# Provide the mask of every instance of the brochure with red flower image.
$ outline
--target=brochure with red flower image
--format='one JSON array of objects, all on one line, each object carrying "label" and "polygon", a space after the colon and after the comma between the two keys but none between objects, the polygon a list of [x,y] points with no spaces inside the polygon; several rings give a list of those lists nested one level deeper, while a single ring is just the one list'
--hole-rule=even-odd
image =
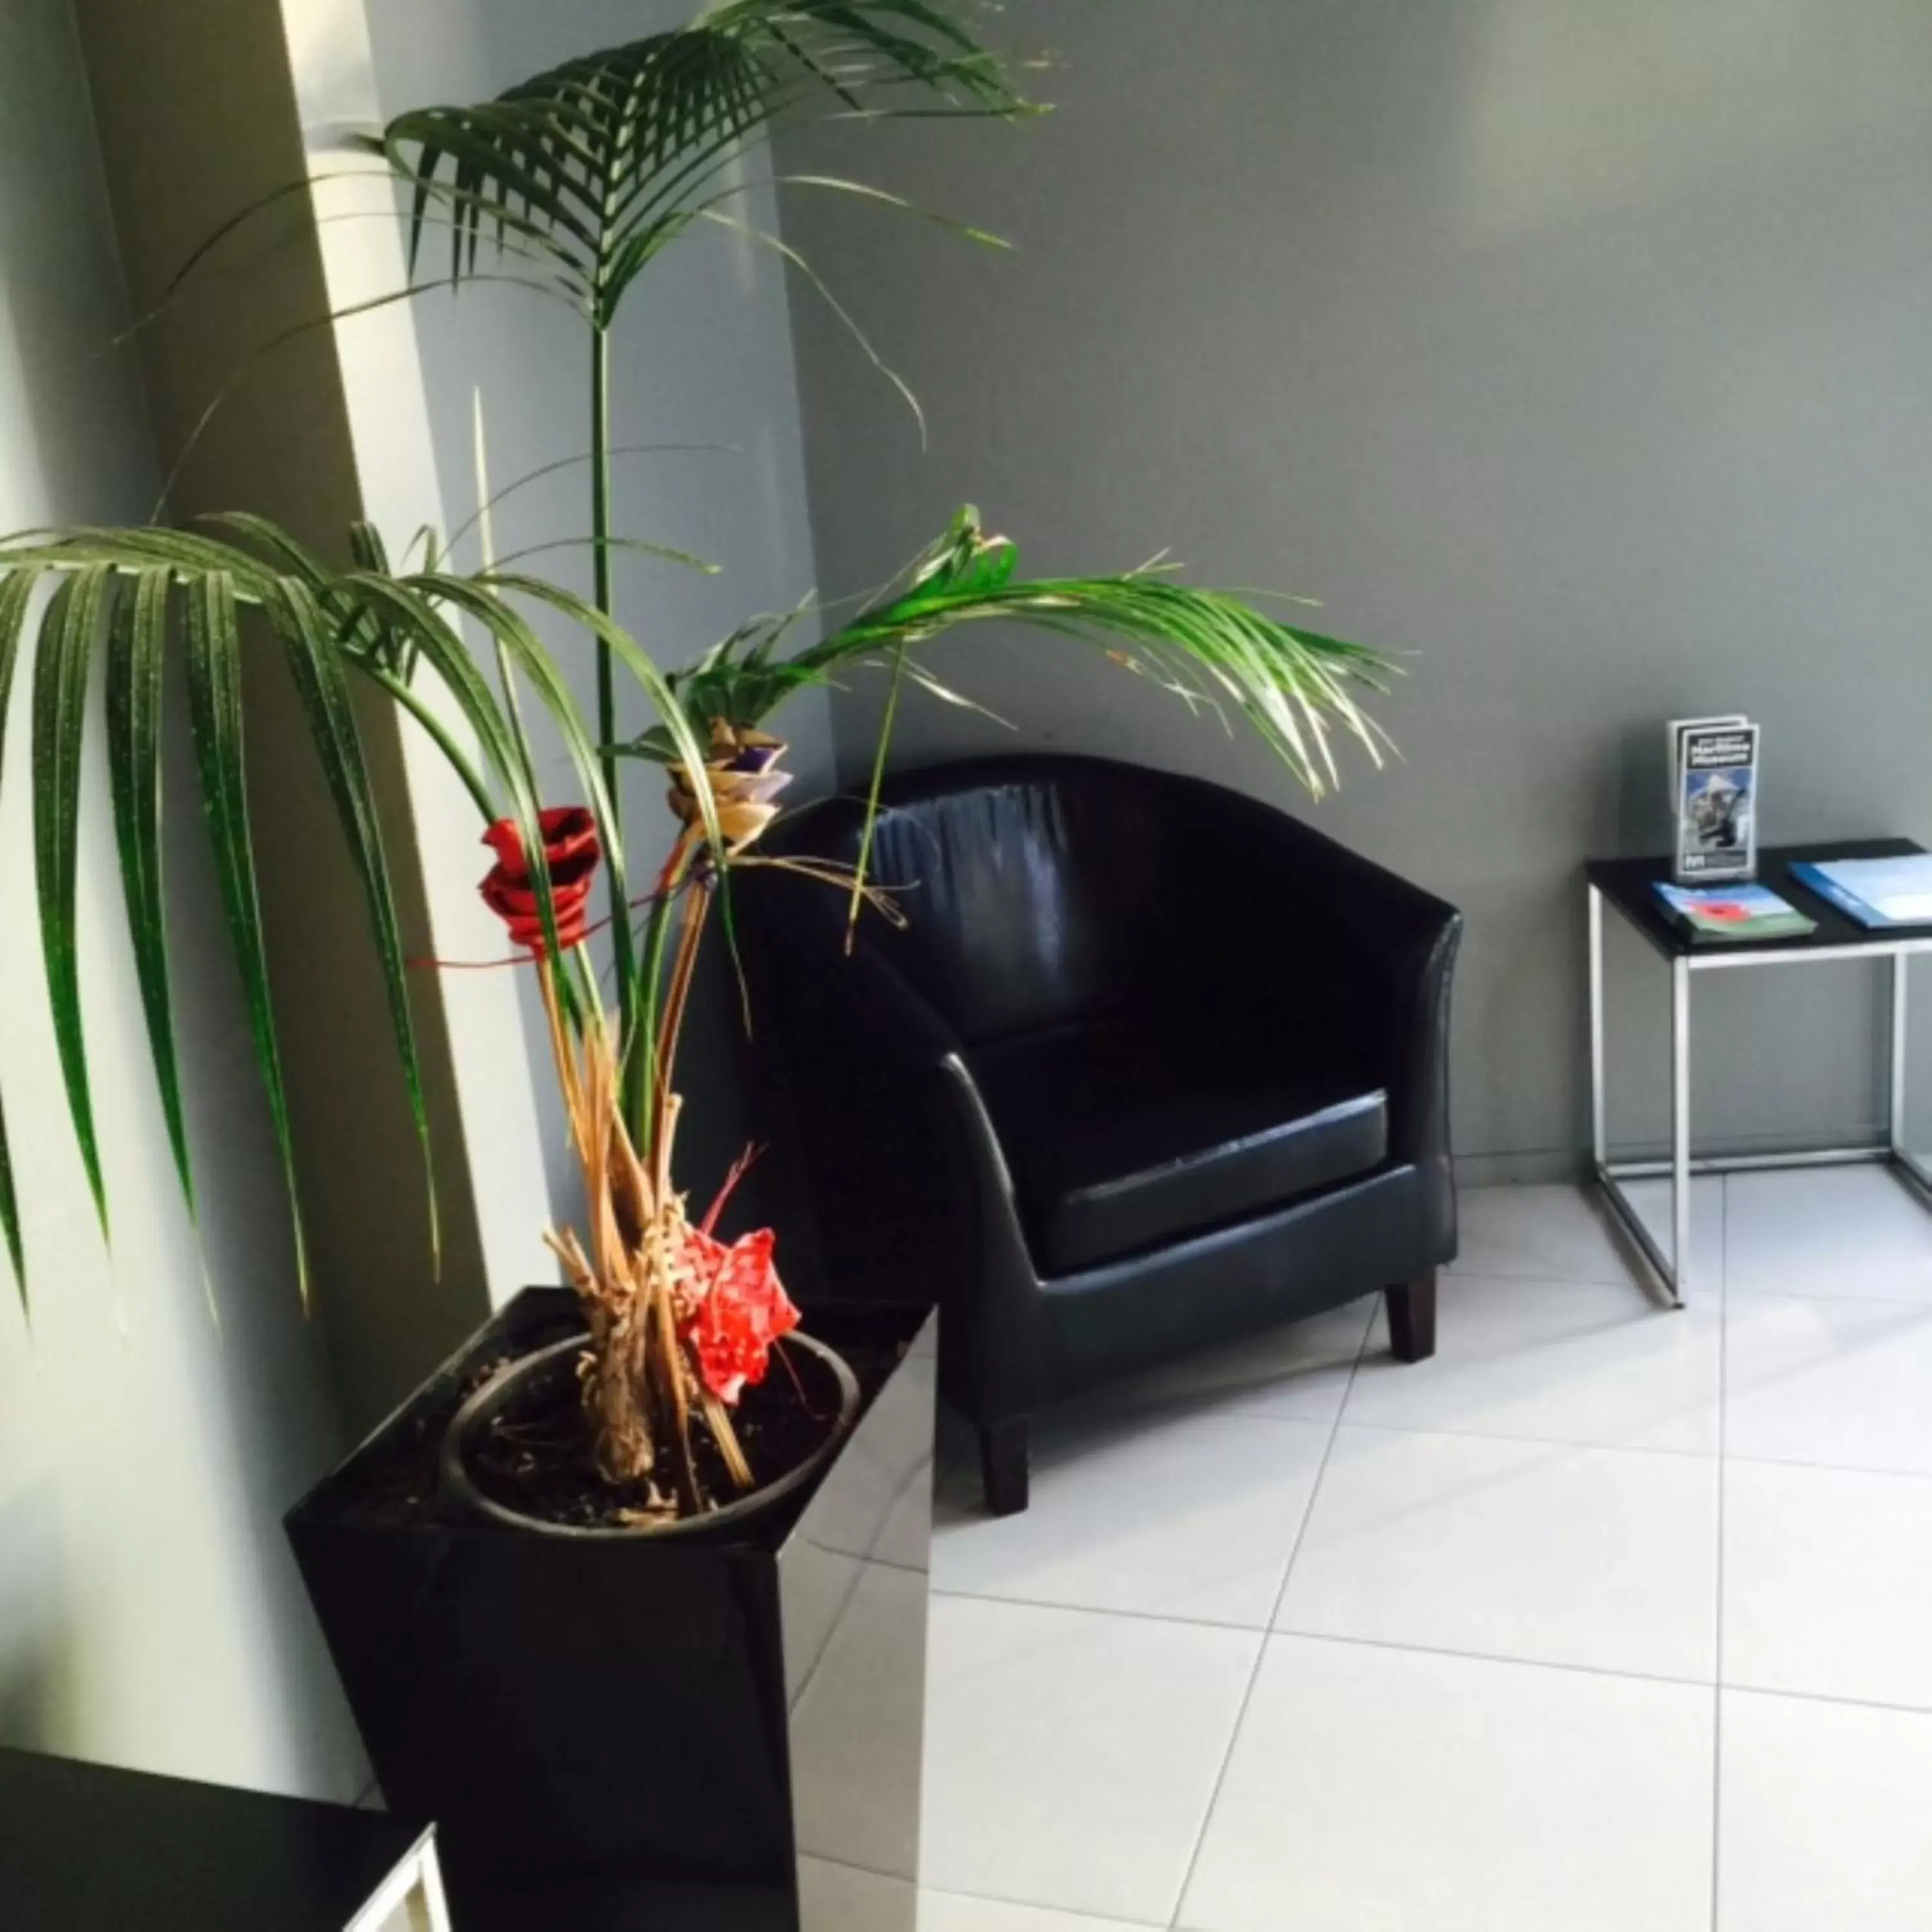
[{"label": "brochure with red flower image", "polygon": [[1658,880],[1654,888],[1676,922],[1695,939],[1736,941],[1804,935],[1816,930],[1817,922],[1765,886],[1752,884],[1704,888],[1686,887]]}]

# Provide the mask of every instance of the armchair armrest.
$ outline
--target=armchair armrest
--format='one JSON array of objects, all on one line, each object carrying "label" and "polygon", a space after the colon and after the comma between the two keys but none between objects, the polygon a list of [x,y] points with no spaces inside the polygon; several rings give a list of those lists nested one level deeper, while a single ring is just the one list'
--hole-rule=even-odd
[{"label": "armchair armrest", "polygon": [[961,1042],[940,1014],[863,939],[826,976],[844,983],[853,1016],[862,1021],[866,1049],[884,1054],[893,1094],[870,1126],[884,1136],[910,1136],[910,1144],[876,1150],[880,1167],[910,1154],[922,1171],[902,1191],[903,1201],[923,1200],[916,1222],[896,1245],[902,1256],[917,1255],[920,1272],[940,1304],[948,1341],[941,1354],[942,1372],[950,1396],[982,1419],[1026,1414],[1031,1406],[1040,1285],[1022,1228],[1015,1182],[992,1119]]},{"label": "armchair armrest", "polygon": [[849,952],[819,968],[815,976],[821,986],[844,1010],[840,1016],[841,1030],[904,1070],[916,1066],[934,1067],[961,1054],[963,1046],[952,1027],[937,1009],[862,939]]},{"label": "armchair armrest", "polygon": [[[748,954],[772,1006],[784,1010],[784,1076],[814,1198],[826,1294],[835,1298],[931,1299],[941,1307],[944,1333],[940,1372],[949,1395],[979,1416],[1025,1414],[1030,1401],[1034,1334],[1039,1296],[1006,1160],[953,1026],[865,935],[845,954],[844,904],[835,893],[780,876],[759,879],[748,900],[765,929]],[[809,970],[787,970],[782,962],[784,948],[810,947]]]},{"label": "armchair armrest", "polygon": [[774,869],[748,873],[736,884],[739,904],[755,930],[756,942],[745,950],[755,987],[754,1006],[772,1003],[788,1013],[794,1056],[816,1063],[863,1055],[850,1071],[862,1078],[867,1064],[883,1063],[899,1070],[915,1064],[935,1065],[962,1048],[952,1024],[869,944],[863,922],[849,952],[845,898],[821,882]]}]

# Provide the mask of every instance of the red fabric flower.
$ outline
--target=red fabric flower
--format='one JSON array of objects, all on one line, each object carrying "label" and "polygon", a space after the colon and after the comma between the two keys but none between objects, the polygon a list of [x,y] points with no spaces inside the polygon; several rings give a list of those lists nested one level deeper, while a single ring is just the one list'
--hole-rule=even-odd
[{"label": "red fabric flower", "polygon": [[[586,938],[590,895],[602,854],[594,816],[583,806],[562,806],[542,810],[538,817],[560,943],[567,949]],[[496,854],[496,862],[479,884],[483,901],[506,922],[513,940],[541,957],[544,946],[541,915],[519,828],[514,819],[505,818],[492,824],[482,838]]]},{"label": "red fabric flower", "polygon": [[761,1382],[767,1372],[772,1344],[798,1326],[801,1318],[779,1281],[772,1261],[776,1235],[768,1228],[745,1235],[728,1246],[700,1228],[692,1228],[686,1236],[686,1260],[706,1290],[685,1330],[706,1388],[728,1404],[736,1404],[746,1386]]}]

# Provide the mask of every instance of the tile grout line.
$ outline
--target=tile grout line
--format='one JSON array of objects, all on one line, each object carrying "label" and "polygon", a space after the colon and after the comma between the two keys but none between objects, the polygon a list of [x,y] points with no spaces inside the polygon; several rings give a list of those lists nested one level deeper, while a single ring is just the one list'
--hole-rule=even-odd
[{"label": "tile grout line", "polygon": [[1272,1636],[1292,1636],[1310,1642],[1342,1644],[1353,1647],[1489,1664],[1528,1670],[1553,1670],[1622,1682],[1660,1684],[1692,1690],[1715,1689],[1714,1682],[1700,1678],[1685,1677],[1563,1660],[1446,1647],[1441,1645],[1287,1627],[1272,1627],[1268,1634]]},{"label": "tile grout line", "polygon": [[[1894,1464],[1824,1461],[1783,1455],[1732,1454],[1727,1447],[1707,1450],[1666,1448],[1650,1444],[1582,1437],[1563,1438],[1493,1430],[1452,1427],[1438,1422],[1426,1428],[1394,1423],[1344,1419],[1342,1426],[1359,1430],[1404,1436],[1440,1437],[1457,1441],[1503,1443],[1552,1449],[1664,1457],[1708,1464],[1720,1460],[1756,1467],[1804,1469],[1828,1473],[1874,1475],[1903,1480],[1932,1482],[1932,1466],[1913,1468]],[[1310,1417],[1278,1414],[1216,1404],[1205,1398],[1208,1406],[1181,1410],[1150,1410],[1144,1419],[1160,1421],[1215,1417],[1297,1427],[1324,1427],[1325,1424]],[[976,1594],[979,1592],[952,1591],[942,1594]]]},{"label": "tile grout line", "polygon": [[1080,1617],[1114,1618],[1267,1637],[1289,1637],[1304,1641],[1500,1665],[1506,1668],[1552,1671],[1700,1690],[1716,1690],[1932,1718],[1932,1704],[1910,1704],[1882,1699],[1760,1683],[1718,1684],[1712,1678],[1678,1676],[1556,1658],[1473,1649],[1287,1625],[1268,1628],[1143,1610],[1057,1602],[950,1589],[934,1589],[933,1596]]},{"label": "tile grout line", "polygon": [[1721,1903],[1722,1742],[1724,1709],[1725,1598],[1725,1511],[1726,1482],[1729,1267],[1729,1178],[1725,1177],[1720,1188],[1718,1448],[1716,1528],[1711,1846],[1711,1932],[1720,1932]]},{"label": "tile grout line", "polygon": [[1862,1294],[1844,1293],[1820,1293],[1816,1291],[1756,1288],[1736,1291],[1739,1300],[1747,1302],[1777,1302],[1794,1301],[1865,1308],[1891,1307],[1925,1313],[1932,1305],[1924,1294]]},{"label": "tile grout line", "polygon": [[1520,1433],[1456,1429],[1438,1425],[1426,1429],[1396,1424],[1348,1420],[1342,1425],[1352,1429],[1406,1436],[1438,1436],[1460,1441],[1506,1443],[1559,1450],[1668,1457],[1707,1465],[1716,1460],[1718,1452],[1663,1448],[1654,1444],[1526,1435]]},{"label": "tile grout line", "polygon": [[1169,1932],[1152,1922],[1105,1918],[1077,1908],[1043,1906],[1036,1902],[998,1894],[962,1889],[956,1886],[928,1886],[918,1879],[816,1852],[800,1852],[798,1858],[830,1869],[911,1887],[916,1898],[930,1897],[970,1900],[974,1902],[1007,1906],[1030,1913],[1047,1912],[1101,1927],[1131,1928],[1131,1932]]},{"label": "tile grout line", "polygon": [[[1444,1281],[1460,1277],[1502,1283],[1532,1284],[1556,1288],[1576,1287],[1644,1287],[1642,1268],[1634,1266],[1614,1276],[1554,1272],[1546,1269],[1533,1273],[1508,1268],[1471,1268],[1458,1262],[1441,1270]],[[1932,1301],[1923,1294],[1820,1294],[1804,1290],[1750,1288],[1736,1291],[1741,1300],[1844,1303],[1861,1306],[1894,1306],[1932,1311]],[[1732,1175],[1718,1174],[1697,1178],[1720,1183],[1723,1215],[1727,1222],[1728,1184]]]},{"label": "tile grout line", "polygon": [[956,1887],[922,1886],[917,1887],[918,1898],[952,1898],[1011,1907],[1029,1915],[1047,1913],[1109,1929],[1123,1928],[1123,1932],[1172,1932],[1172,1927],[1140,1919],[1125,1920],[1093,1914],[1083,1910],[1059,1905],[1051,1906],[1003,1894],[959,1889]]},{"label": "tile grout line", "polygon": [[[1664,1448],[1655,1444],[1581,1437],[1568,1438],[1452,1427],[1438,1423],[1426,1428],[1393,1423],[1346,1420],[1342,1426],[1354,1430],[1404,1436],[1440,1437],[1457,1441],[1503,1443],[1561,1450],[1665,1457],[1709,1465],[1721,1460],[1757,1467],[1792,1468],[1932,1482],[1932,1467],[1913,1468],[1892,1464],[1820,1461],[1814,1459],[1762,1454],[1733,1454],[1725,1448],[1706,1450]],[[1232,1408],[1190,1411],[1189,1419],[1216,1414],[1234,1419],[1305,1427],[1324,1426],[1309,1418],[1276,1415]]]},{"label": "tile grout line", "polygon": [[[1516,1432],[1451,1427],[1438,1423],[1426,1426],[1346,1418],[1341,1425],[1354,1429],[1406,1436],[1440,1436],[1466,1441],[1502,1442],[1565,1450],[1593,1450],[1709,1462],[1716,1459],[1718,1451],[1666,1448],[1652,1444],[1528,1435]],[[1232,1406],[1209,1396],[1185,1406],[1148,1409],[1136,1419],[1142,1421],[1196,1420],[1216,1418],[1301,1428],[1322,1428],[1328,1425],[1312,1417],[1274,1413]],[[1826,1468],[1856,1466],[1790,1462],[1787,1459],[1736,1459],[1774,1461],[1791,1466]],[[1928,1472],[1882,1471],[1877,1473],[1932,1474]]]},{"label": "tile grout line", "polygon": [[1904,1704],[1882,1700],[1768,1685],[1741,1683],[1719,1685],[1720,1690],[1745,1696],[1773,1697],[1802,1702],[1881,1712],[1932,1720],[1932,1706]]},{"label": "tile grout line", "polygon": [[1909,1468],[1892,1466],[1865,1463],[1826,1462],[1780,1456],[1726,1454],[1723,1459],[1726,1462],[1754,1468],[1796,1468],[1822,1473],[1876,1477],[1894,1480],[1932,1483],[1932,1468]]},{"label": "tile grout line", "polygon": [[1268,1654],[1269,1644],[1319,1498],[1320,1491],[1362,1360],[1376,1333],[1376,1316],[1372,1314],[1339,1400],[1328,1435],[1266,1624],[1259,1634],[1255,1660],[1202,1818],[1169,1922],[1170,1928],[1179,1928],[1186,1902]]},{"label": "tile grout line", "polygon": [[[1114,1606],[1078,1604],[951,1589],[934,1589],[933,1596],[1077,1616],[1112,1618],[1191,1629],[1218,1630],[1252,1636],[1293,1637],[1308,1641],[1445,1658],[1534,1670],[1550,1670],[1623,1681],[1664,1684],[1691,1689],[1713,1689],[1714,1680],[1552,1658],[1474,1649],[1280,1624],[1280,1596],[1272,1619],[1264,1626]],[[1830,1702],[1852,1701],[1820,1694],[1793,1691],[1778,1694]]]},{"label": "tile grout line", "polygon": [[1553,1670],[1625,1682],[1776,1697],[1797,1702],[1880,1711],[1932,1720],[1932,1705],[1912,1705],[1877,1699],[1771,1685],[1747,1684],[1726,1684],[1706,1680],[1538,1658],[1443,1648],[1438,1646],[1287,1628],[1270,1630],[1271,1636],[1293,1636],[1310,1642],[1326,1642],[1499,1665],[1528,1670]]}]

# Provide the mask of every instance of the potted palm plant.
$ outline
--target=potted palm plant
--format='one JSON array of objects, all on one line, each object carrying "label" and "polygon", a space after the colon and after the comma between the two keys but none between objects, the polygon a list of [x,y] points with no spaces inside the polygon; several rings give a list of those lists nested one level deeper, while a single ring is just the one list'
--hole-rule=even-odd
[{"label": "potted palm plant", "polygon": [[[439,236],[447,242],[436,281],[460,287],[514,266],[581,315],[589,352],[589,596],[525,571],[459,568],[433,542],[418,566],[394,562],[374,531],[354,532],[346,567],[242,512],[186,530],[156,526],[36,532],[0,541],[0,712],[27,639],[35,884],[49,998],[73,1131],[104,1228],[107,1184],[94,1126],[76,965],[76,825],[96,658],[127,920],[166,1129],[190,1210],[194,1172],[179,1092],[160,868],[160,704],[171,671],[185,680],[200,795],[256,1054],[293,1198],[288,1124],[258,907],[245,792],[240,673],[244,652],[272,652],[285,662],[366,898],[402,1075],[429,1150],[404,947],[352,698],[358,683],[380,692],[429,736],[472,798],[493,861],[480,884],[536,980],[584,1186],[582,1225],[549,1236],[567,1286],[528,1291],[492,1321],[290,1516],[290,1532],[376,1766],[392,1805],[436,1817],[459,1906],[485,1923],[676,1923],[686,1887],[736,1886],[749,1923],[798,1924],[800,1852],[915,1874],[926,1507],[920,1481],[931,1455],[931,1325],[922,1310],[826,1314],[808,1340],[781,1283],[776,1238],[766,1228],[727,1237],[736,1173],[694,1214],[680,1183],[675,1150],[683,1018],[708,927],[744,868],[783,862],[812,868],[853,916],[904,916],[860,862],[848,872],[768,859],[760,848],[786,782],[782,714],[788,698],[862,664],[892,681],[872,779],[884,772],[896,703],[907,683],[940,690],[920,647],[964,624],[992,621],[1094,646],[1195,708],[1243,716],[1312,794],[1334,776],[1330,734],[1378,739],[1348,687],[1378,681],[1383,661],[1361,647],[1290,628],[1240,597],[1188,586],[1164,566],[1123,574],[1027,580],[970,511],[856,614],[811,641],[793,619],[754,620],[692,662],[665,668],[620,622],[609,480],[614,330],[644,272],[682,235],[723,221],[739,189],[728,171],[787,115],[904,112],[1012,118],[1030,111],[1005,68],[938,0],[725,0],[688,27],[585,56],[496,99],[406,112],[374,140],[406,196],[412,283]],[[628,862],[617,781],[620,760],[664,767],[669,808],[660,855],[641,873]],[[0,1224],[23,1297],[26,1261],[0,1113]],[[541,796],[533,732],[561,743],[579,796]],[[839,1633],[856,1618],[896,1618],[855,1673],[839,1665]],[[594,717],[580,708],[570,681],[578,650],[595,670]],[[310,1293],[298,1203],[291,1268],[297,1292]],[[812,188],[893,199],[849,182]]]}]

